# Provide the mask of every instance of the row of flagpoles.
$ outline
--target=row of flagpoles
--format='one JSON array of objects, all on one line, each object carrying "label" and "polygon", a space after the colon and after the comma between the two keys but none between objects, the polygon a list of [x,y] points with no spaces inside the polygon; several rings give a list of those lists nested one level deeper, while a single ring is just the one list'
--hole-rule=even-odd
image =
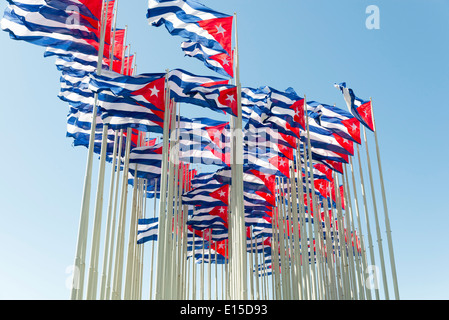
[{"label": "row of flagpoles", "polygon": [[[216,78],[211,77],[189,92],[185,86],[181,94],[175,91],[175,82],[170,78],[180,70],[168,71],[163,74],[137,75],[135,57],[125,45],[127,29],[116,29],[117,1],[47,0],[11,1],[2,22],[2,29],[9,32],[13,38],[48,47],[46,54],[58,56],[57,64],[61,71],[72,70],[77,62],[83,71],[90,70],[80,92],[90,92],[89,128],[83,137],[88,148],[75,259],[75,273],[70,299],[143,299],[144,279],[149,278],[149,299],[380,299],[380,287],[370,282],[371,268],[380,265],[384,299],[390,299],[387,268],[375,191],[375,176],[371,165],[366,126],[374,135],[390,266],[395,298],[400,299],[377,134],[372,113],[372,101],[361,103],[350,89],[340,85],[346,101],[362,125],[366,162],[362,160],[358,144],[346,161],[321,161],[312,142],[316,118],[311,118],[307,99],[297,99],[289,108],[294,122],[270,118],[274,112],[259,123],[282,123],[293,142],[289,144],[289,155],[267,164],[268,171],[252,175],[260,180],[257,192],[249,194],[245,188],[248,178],[245,135],[252,132],[243,122],[243,118],[253,120],[255,108],[242,101],[249,91],[240,84],[236,17],[219,14],[194,1],[151,1],[148,17],[156,27],[165,23],[159,16],[174,19],[167,30],[190,40],[181,45],[186,54],[199,59],[210,69],[230,76],[234,83],[218,90]],[[213,106],[230,113],[229,130],[224,149],[229,148],[229,159],[221,157],[231,171],[216,171],[213,182],[229,173],[230,182],[222,184],[209,194],[208,201],[220,199],[221,204],[210,208],[195,201],[201,174],[182,158],[183,129],[187,122],[181,115],[182,94],[200,97],[202,107],[215,94],[220,96]],[[135,125],[117,125],[107,107],[117,96],[130,105],[144,107],[148,117],[128,120]],[[209,17],[195,22],[193,29],[175,19],[169,10],[182,2],[191,14]],[[69,27],[55,17],[55,13],[73,15],[73,6],[78,7],[79,28]],[[203,208],[207,209],[207,219],[217,218],[224,227],[200,226],[195,222]],[[100,154],[94,205],[91,204],[94,154]],[[73,98],[61,90],[60,98],[69,102],[78,115],[85,111],[83,103],[75,104]],[[230,39],[222,39],[230,20],[234,27],[234,50],[229,51]],[[267,209],[251,209],[247,197],[257,195]],[[367,124],[357,111],[368,107],[372,122]],[[81,43],[95,49],[92,54],[73,47]],[[153,218],[147,217],[148,198],[153,198]],[[149,132],[159,133],[162,142],[150,139]],[[67,84],[74,83],[72,73],[63,76]],[[145,255],[145,243],[151,244],[151,257]],[[77,38],[77,33],[93,35],[89,40]],[[365,184],[364,163],[368,171],[369,189]],[[106,187],[108,162],[110,166],[109,191]],[[371,230],[373,221],[376,230],[377,248]],[[81,123],[80,118],[72,124],[69,113],[68,126]],[[144,97],[137,104],[131,95]],[[270,111],[279,106],[273,98]],[[53,22],[47,30],[42,20]],[[221,97],[222,91],[227,93],[226,104]],[[260,190],[265,187],[270,191],[261,195]],[[368,205],[369,195],[372,201],[372,212]],[[269,96],[265,91],[250,92]],[[192,44],[192,38],[205,40]],[[198,32],[191,38],[189,32]],[[107,190],[110,197],[104,199]]]}]

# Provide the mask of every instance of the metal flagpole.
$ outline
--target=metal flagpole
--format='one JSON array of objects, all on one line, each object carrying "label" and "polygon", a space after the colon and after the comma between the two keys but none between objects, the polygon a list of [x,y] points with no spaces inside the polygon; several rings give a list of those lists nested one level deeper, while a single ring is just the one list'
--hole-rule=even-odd
[{"label": "metal flagpole", "polygon": [[167,194],[166,196],[167,188],[168,144],[170,130],[169,128],[170,110],[169,106],[170,104],[170,96],[168,84],[168,72],[167,70],[166,79],[166,88],[165,109],[164,116],[163,139],[163,145],[161,169],[160,195],[159,206],[159,225],[158,242],[157,259],[156,282],[156,290],[155,299],[159,300],[163,299],[163,293],[164,279],[163,277],[165,265],[164,260],[166,231],[165,228],[167,217],[166,203],[167,199]]},{"label": "metal flagpole", "polygon": [[[86,169],[84,181],[79,227],[74,268],[74,273],[72,285],[71,296],[71,300],[81,300],[83,296],[86,248],[87,244],[87,233],[89,218],[89,211],[91,191],[92,168],[93,162],[93,156],[96,126],[97,108],[98,94],[94,93],[94,103],[92,113],[92,119],[86,165]],[[105,15],[105,1],[103,0],[102,3],[102,14],[100,26],[100,40],[96,73],[100,76],[102,67],[102,60],[104,50],[106,23],[107,12]]]},{"label": "metal flagpole", "polygon": [[[305,173],[306,189],[307,205],[309,221],[308,220],[309,232],[310,253],[311,259],[310,265],[311,271],[312,292],[314,300],[318,300],[318,294],[316,269],[315,255],[313,243],[314,238],[314,234],[312,230],[312,214],[314,203],[313,191],[312,194],[309,193],[313,186],[313,180],[311,179],[312,186],[309,187],[309,175],[312,178],[313,171],[309,174],[309,170],[307,166],[308,162],[311,166],[312,159],[310,138],[309,137],[309,129],[308,116],[306,111],[306,129],[307,147],[304,143],[304,163]],[[304,95],[304,101],[306,101],[306,95]],[[306,146],[307,148],[307,158],[306,155]]]},{"label": "metal flagpole", "polygon": [[[113,160],[111,177],[110,186],[109,198],[107,219],[106,226],[106,230],[105,247],[103,257],[103,270],[101,279],[100,294],[100,299],[104,300],[106,291],[106,280],[107,264],[109,243],[110,233],[111,215],[113,195],[113,188],[115,176],[115,163],[116,159],[115,155],[117,146],[117,136],[118,132],[116,129],[115,134],[113,150]],[[109,59],[109,71],[113,70],[113,65],[115,46],[116,26],[117,20],[118,0],[116,0],[114,8],[113,16],[114,20],[113,31],[111,39],[111,45]]]},{"label": "metal flagpole", "polygon": [[354,262],[354,252],[351,240],[352,229],[350,224],[352,220],[350,216],[352,213],[352,208],[349,202],[349,191],[347,182],[346,165],[344,165],[344,173],[342,174],[343,196],[344,198],[342,202],[345,208],[345,212],[344,221],[346,225],[347,239],[348,245],[348,259],[350,278],[350,282],[352,290],[352,299],[356,301],[358,296],[357,287],[357,283],[358,277],[356,280],[356,272]]},{"label": "metal flagpole", "polygon": [[119,222],[117,232],[117,239],[115,259],[114,278],[113,284],[112,299],[119,300],[121,296],[123,269],[124,242],[125,238],[126,209],[127,205],[128,176],[129,170],[129,156],[132,136],[132,132],[130,127],[128,127],[126,137],[126,146],[123,172],[122,181],[121,200],[119,214]]},{"label": "metal flagpole", "polygon": [[111,234],[112,212],[113,194],[115,181],[116,171],[115,169],[116,165],[117,157],[118,131],[116,129],[114,139],[114,143],[112,157],[112,164],[111,166],[112,170],[111,174],[110,187],[108,207],[106,227],[105,243],[104,247],[103,260],[103,269],[101,278],[100,295],[100,299],[103,300],[105,299],[106,289],[106,282],[107,266]]},{"label": "metal flagpole", "polygon": [[88,276],[87,294],[86,292],[87,299],[92,300],[96,299],[97,295],[98,273],[98,263],[100,244],[100,237],[101,225],[103,206],[104,180],[106,157],[108,134],[108,124],[103,124],[102,140],[100,160],[100,166],[98,174],[98,179],[96,200],[94,221],[91,245],[91,249],[90,266]]},{"label": "metal flagpole", "polygon": [[297,180],[295,172],[295,161],[290,161],[291,190],[291,206],[292,214],[293,236],[293,243],[294,265],[295,274],[294,295],[295,299],[302,299],[302,275],[300,262],[299,245],[299,232],[298,225],[299,227],[298,212],[298,199]]},{"label": "metal flagpole", "polygon": [[[361,191],[363,199],[364,206],[365,220],[367,228],[368,239],[370,254],[370,259],[371,265],[375,266],[374,246],[372,240],[370,224],[368,212],[367,200],[366,197],[362,167],[360,154],[359,150],[359,146],[357,144],[357,155],[358,159],[359,171],[361,186]],[[375,291],[376,299],[379,300],[379,290],[377,286],[377,284],[376,283],[374,289]],[[377,281],[377,276],[376,279]]]},{"label": "metal flagpole", "polygon": [[[354,206],[357,219],[357,223],[360,235],[361,246],[363,249],[365,248],[364,239],[361,221],[359,212],[358,201],[355,178],[354,173],[352,159],[350,156],[350,165],[352,180],[353,187],[354,197],[353,197],[355,204]],[[365,258],[365,254],[362,254],[362,263],[361,278],[363,275],[365,271],[366,273],[367,267],[367,262]],[[366,294],[366,299],[371,300],[372,299],[371,294],[371,292],[366,286],[364,282],[362,285],[364,289],[364,294]]]},{"label": "metal flagpole", "polygon": [[237,24],[237,17],[234,13],[235,25],[235,50],[234,54],[235,72],[235,78],[237,90],[237,116],[234,120],[233,141],[233,158],[232,169],[235,173],[232,183],[235,198],[233,202],[232,215],[233,213],[235,224],[231,230],[233,242],[231,242],[232,262],[233,270],[230,270],[236,278],[231,284],[233,287],[231,299],[247,299],[247,281],[246,258],[246,239],[245,234],[243,188],[243,141],[242,120],[241,97],[241,88],[239,70]]},{"label": "metal flagpole", "polygon": [[167,187],[168,187],[167,208],[166,233],[166,245],[164,261],[166,265],[163,281],[164,281],[163,293],[164,299],[172,299],[173,291],[172,283],[173,281],[173,262],[174,226],[174,209],[173,211],[174,191],[175,171],[176,153],[174,143],[176,146],[176,138],[171,136],[173,131],[174,133],[175,127],[176,103],[173,102],[170,111],[170,125],[171,131],[169,136],[171,144],[169,149],[168,162],[169,169]]},{"label": "metal flagpole", "polygon": [[383,175],[380,156],[379,146],[376,127],[375,122],[372,104],[372,99],[370,99],[371,111],[373,120],[374,134],[376,149],[376,151],[378,166],[380,182],[382,195],[383,205],[385,217],[386,232],[388,244],[390,260],[395,295],[395,299],[398,300],[400,299],[399,292],[397,277],[392,239],[391,234],[391,230],[386,199],[385,188],[384,186]]},{"label": "metal flagpole", "polygon": [[129,233],[126,264],[125,277],[125,282],[124,299],[127,300],[131,299],[132,287],[132,280],[134,264],[135,263],[134,254],[136,244],[137,212],[137,202],[138,180],[138,164],[136,164],[135,172],[134,177],[134,182],[132,198],[132,203],[130,220],[129,227]]},{"label": "metal flagpole", "polygon": [[[87,292],[87,299],[96,299],[97,295],[98,275],[98,264],[100,245],[100,240],[101,224],[103,209],[104,185],[107,146],[108,128],[108,124],[104,123],[103,126],[103,132],[101,149],[100,164],[98,179],[96,199],[95,211],[91,249],[90,268],[89,270]],[[109,6],[109,1],[105,9],[104,28],[105,31],[107,27],[107,21]],[[114,41],[114,37],[111,42],[112,45],[110,50],[113,57]],[[110,60],[109,70],[112,70],[113,61]],[[115,26],[113,35],[115,35]],[[116,11],[116,7],[112,10]]]},{"label": "metal flagpole", "polygon": [[[353,275],[353,286],[355,291],[354,298],[363,300],[364,295],[363,280],[359,262],[357,252],[352,244],[351,246],[351,257],[350,261],[352,269]],[[356,245],[355,232],[353,214],[350,189],[347,168],[345,163],[344,168],[344,193],[345,200],[346,216],[349,217],[346,222],[347,226],[347,230],[351,229],[351,232],[354,245]]]},{"label": "metal flagpole", "polygon": [[[150,278],[150,282],[149,299],[151,300],[153,296],[153,273],[154,257],[154,253],[155,241],[152,241],[152,250],[151,259]],[[154,199],[153,218],[157,217],[156,216],[157,196],[157,184],[158,180],[156,177],[155,182]],[[159,224],[158,227],[159,229]]]},{"label": "metal flagpole", "polygon": [[370,182],[372,198],[376,227],[376,231],[378,239],[378,243],[379,255],[381,262],[382,277],[383,281],[384,288],[384,292],[386,300],[389,300],[388,285],[386,276],[386,272],[384,258],[383,248],[380,228],[378,216],[374,187],[369,152],[366,135],[366,131],[363,125],[363,130],[365,146],[367,158],[367,163]]},{"label": "metal flagpole", "polygon": [[[297,165],[299,169],[297,173],[298,183],[299,198],[300,204],[300,229],[301,249],[301,253],[302,257],[301,262],[303,270],[304,280],[304,299],[312,299],[311,278],[311,274],[308,253],[307,243],[308,235],[306,225],[306,212],[304,204],[304,185],[302,177],[302,170],[301,159],[300,146],[302,142],[298,138],[297,153]],[[305,163],[307,158],[305,154],[305,145],[304,147],[304,161]]]},{"label": "metal flagpole", "polygon": [[115,181],[114,201],[114,205],[112,211],[113,221],[112,219],[111,233],[112,231],[110,244],[108,248],[109,252],[109,259],[107,269],[108,269],[107,273],[106,288],[105,299],[109,300],[111,297],[111,280],[113,272],[113,255],[116,229],[117,211],[118,195],[120,176],[122,157],[123,130],[124,129],[120,129],[120,136],[118,150],[116,157],[117,160],[116,165],[116,175],[117,177]]}]

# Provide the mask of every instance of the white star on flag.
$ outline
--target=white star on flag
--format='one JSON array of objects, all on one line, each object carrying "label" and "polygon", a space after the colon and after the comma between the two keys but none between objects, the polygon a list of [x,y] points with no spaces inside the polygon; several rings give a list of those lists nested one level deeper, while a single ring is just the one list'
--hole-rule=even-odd
[{"label": "white star on flag", "polygon": [[220,197],[224,197],[225,196],[225,192],[224,191],[220,191],[219,193]]},{"label": "white star on flag", "polygon": [[220,35],[224,36],[224,34],[226,31],[222,26],[222,24],[218,25],[215,26],[215,27],[217,30],[217,34],[222,34]]},{"label": "white star on flag", "polygon": [[228,57],[224,57],[222,60],[223,67],[224,66],[230,65],[230,59]]},{"label": "white star on flag", "polygon": [[224,100],[228,101],[232,102],[231,103],[235,101],[234,95],[227,95],[227,98]]},{"label": "white star on flag", "polygon": [[153,88],[150,88],[151,92],[151,96],[156,95],[156,97],[158,96],[158,92],[161,91],[157,89],[155,85]]},{"label": "white star on flag", "polygon": [[220,213],[224,213],[225,211],[225,210],[222,206],[219,210]]}]

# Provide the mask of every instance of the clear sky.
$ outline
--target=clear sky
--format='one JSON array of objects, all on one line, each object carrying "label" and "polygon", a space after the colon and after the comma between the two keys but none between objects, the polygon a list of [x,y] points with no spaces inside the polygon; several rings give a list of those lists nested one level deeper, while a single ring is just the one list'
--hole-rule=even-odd
[{"label": "clear sky", "polygon": [[[264,0],[201,0],[203,4],[223,13],[237,13],[241,82],[243,86],[255,87],[267,85],[280,90],[291,87],[309,99],[346,108],[341,94],[332,84],[346,81],[356,95],[366,99],[372,97],[380,147],[401,299],[449,299],[449,276],[447,272],[449,254],[446,228],[449,222],[449,211],[446,204],[449,194],[448,144],[447,121],[449,114],[447,95],[449,88],[449,2],[445,0],[377,1],[332,0],[310,1],[284,0],[275,2]],[[43,58],[44,48],[9,39],[8,33],[0,32],[0,124],[3,134],[0,144],[1,155],[0,202],[0,299],[66,299],[70,297],[68,269],[74,262],[87,149],[71,146],[71,140],[65,137],[68,105],[57,98],[60,75],[54,64],[54,58]],[[131,51],[137,53],[137,72],[163,72],[167,69],[181,68],[200,75],[214,75],[197,60],[184,56],[180,48],[181,38],[170,36],[164,28],[149,27],[146,18],[147,0],[119,1],[118,27],[128,26]],[[380,13],[380,29],[368,29],[365,22],[369,15],[365,12],[368,5],[377,5]],[[209,114],[201,108],[183,106],[182,114],[191,117]],[[373,139],[369,134],[373,170],[377,172]],[[384,251],[388,250],[382,214],[381,225]],[[376,195],[379,209],[381,205],[380,190]],[[6,7],[6,1],[1,1],[0,12]],[[390,285],[390,297],[394,291]],[[93,176],[96,181],[96,167]]]}]

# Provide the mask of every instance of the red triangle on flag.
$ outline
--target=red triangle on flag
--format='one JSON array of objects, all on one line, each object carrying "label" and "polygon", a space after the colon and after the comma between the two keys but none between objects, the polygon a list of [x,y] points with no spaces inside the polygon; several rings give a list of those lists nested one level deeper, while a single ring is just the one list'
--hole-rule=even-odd
[{"label": "red triangle on flag", "polygon": [[371,101],[368,101],[357,108],[357,111],[362,118],[372,131],[374,131],[374,125],[373,118],[372,114]]},{"label": "red triangle on flag", "polygon": [[229,123],[230,122],[226,122],[226,123],[215,126],[209,126],[204,128],[207,132],[212,142],[214,142],[219,148],[223,149],[225,146],[224,147],[224,142],[222,142],[221,138],[223,135],[223,131],[225,128]]},{"label": "red triangle on flag", "polygon": [[274,206],[276,205],[275,199],[274,195],[259,191],[256,191],[255,193],[266,200],[268,203]]},{"label": "red triangle on flag", "polygon": [[209,213],[211,215],[220,217],[224,221],[224,225],[227,229],[228,227],[228,207],[226,206],[216,206],[218,207],[214,207]]},{"label": "red triangle on flag", "polygon": [[290,107],[291,110],[292,108],[295,112],[295,116],[294,114],[293,120],[301,125],[301,126],[305,131],[305,127],[304,108],[304,99],[302,99],[295,101]]},{"label": "red triangle on flag", "polygon": [[237,116],[237,88],[238,87],[234,86],[233,87],[222,90],[218,98],[218,102],[221,104],[230,108],[234,116]]},{"label": "red triangle on flag", "polygon": [[341,122],[347,129],[349,134],[356,142],[360,144],[361,143],[360,128],[360,123],[355,117],[350,119],[342,120]]},{"label": "red triangle on flag", "polygon": [[296,149],[297,147],[297,138],[293,137],[294,136],[287,135],[283,133],[279,132],[279,133],[283,140],[289,144],[292,148]]},{"label": "red triangle on flag", "polygon": [[232,30],[233,16],[229,16],[229,17],[209,19],[207,20],[197,21],[198,25],[209,33],[222,47],[227,53],[231,54],[232,42]]},{"label": "red triangle on flag", "polygon": [[209,57],[211,58],[211,59],[218,62],[229,76],[233,78],[234,77],[233,62],[233,57],[232,57],[226,53],[220,53]]},{"label": "red triangle on flag", "polygon": [[253,169],[251,169],[250,172],[263,181],[265,185],[272,194],[274,194],[275,186],[276,184],[275,179],[275,175],[273,175],[265,174],[257,170]]},{"label": "red triangle on flag", "polygon": [[289,131],[293,132],[296,136],[298,138],[300,138],[301,134],[300,133],[300,128],[291,126],[287,121],[286,123],[286,129]]},{"label": "red triangle on flag", "polygon": [[352,154],[350,155],[354,155],[354,150],[353,141],[351,141],[340,136],[340,135],[333,133],[333,135],[337,142],[346,150]]},{"label": "red triangle on flag", "polygon": [[326,163],[334,170],[342,174],[343,174],[343,167],[342,163],[337,161],[329,160],[325,159],[327,160],[322,160]]},{"label": "red triangle on flag", "polygon": [[158,110],[165,111],[165,77],[160,78],[155,80],[149,83],[143,87],[131,93],[132,94],[137,96],[138,95],[143,96],[147,101],[155,106]]},{"label": "red triangle on flag", "polygon": [[290,178],[290,173],[289,169],[288,160],[285,158],[279,156],[275,156],[269,159],[270,164],[271,164],[274,166],[282,173],[288,178]]},{"label": "red triangle on flag", "polygon": [[210,196],[221,201],[225,204],[228,205],[229,193],[229,185],[227,184],[210,193]]},{"label": "red triangle on flag", "polygon": [[328,180],[331,181],[333,180],[332,174],[332,170],[325,165],[323,164],[315,164],[314,167],[319,171],[325,174]]},{"label": "red triangle on flag", "polygon": [[291,160],[294,160],[293,149],[284,145],[280,144],[278,144],[278,148],[281,153],[286,157]]}]

